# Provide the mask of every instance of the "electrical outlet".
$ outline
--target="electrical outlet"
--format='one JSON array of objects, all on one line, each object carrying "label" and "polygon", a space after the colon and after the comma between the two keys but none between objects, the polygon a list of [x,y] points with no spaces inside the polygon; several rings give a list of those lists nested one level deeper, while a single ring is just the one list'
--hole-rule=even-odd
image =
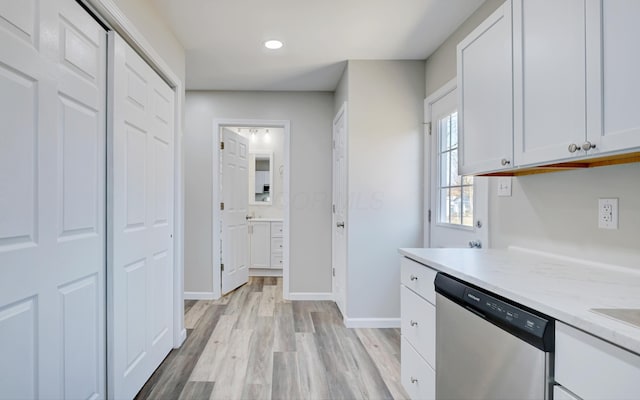
[{"label": "electrical outlet", "polygon": [[503,197],[510,197],[512,194],[512,178],[510,177],[499,177],[498,180],[498,184],[497,195]]},{"label": "electrical outlet", "polygon": [[599,198],[598,219],[598,224],[599,228],[606,229],[618,229],[618,198]]}]

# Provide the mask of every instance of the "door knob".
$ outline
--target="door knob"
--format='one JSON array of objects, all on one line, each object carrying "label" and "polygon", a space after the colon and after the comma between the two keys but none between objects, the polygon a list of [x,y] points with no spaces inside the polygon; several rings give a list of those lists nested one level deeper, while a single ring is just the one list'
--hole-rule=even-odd
[{"label": "door knob", "polygon": [[344,222],[338,222],[336,225],[336,227],[340,228],[344,228],[345,225]]},{"label": "door knob", "polygon": [[582,145],[582,149],[586,151],[587,151],[591,149],[596,148],[596,145],[591,143],[592,142],[587,141]]}]

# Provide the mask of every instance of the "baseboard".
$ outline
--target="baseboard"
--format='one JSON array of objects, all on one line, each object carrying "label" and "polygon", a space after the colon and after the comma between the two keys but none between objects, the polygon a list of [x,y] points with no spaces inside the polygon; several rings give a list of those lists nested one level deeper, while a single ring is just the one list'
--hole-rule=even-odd
[{"label": "baseboard", "polygon": [[289,293],[288,300],[305,301],[311,301],[309,300],[318,301],[334,301],[333,293],[323,293],[321,292],[317,293],[297,292]]},{"label": "baseboard", "polygon": [[187,337],[187,331],[188,330],[184,329],[180,332],[179,340],[178,338],[178,343],[174,343],[174,344],[173,348],[176,349],[180,348],[185,341]]},{"label": "baseboard", "polygon": [[347,318],[345,317],[344,321],[346,328],[401,328],[401,322],[400,318]]},{"label": "baseboard", "polygon": [[249,269],[249,276],[252,277],[282,277],[283,273],[282,269],[272,269],[252,268],[254,269]]},{"label": "baseboard", "polygon": [[215,298],[213,292],[184,292],[184,300],[212,300]]}]

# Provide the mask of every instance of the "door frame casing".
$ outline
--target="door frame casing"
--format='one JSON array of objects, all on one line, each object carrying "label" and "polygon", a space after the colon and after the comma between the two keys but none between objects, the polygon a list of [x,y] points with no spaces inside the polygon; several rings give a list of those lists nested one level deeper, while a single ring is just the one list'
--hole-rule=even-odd
[{"label": "door frame casing", "polygon": [[[184,324],[184,292],[183,288],[184,274],[184,184],[182,148],[183,127],[184,83],[158,53],[153,48],[144,36],[116,5],[113,0],[80,0],[89,10],[109,28],[118,33],[166,82],[174,90],[174,228],[173,232],[174,244],[173,275],[173,347],[178,349],[186,339],[187,334]],[[107,202],[107,230],[111,229],[109,218],[110,208]],[[113,116],[113,110],[107,109],[107,121],[111,121]],[[108,96],[112,96],[108,86]],[[107,301],[107,309],[112,306]],[[106,346],[110,346],[108,337]],[[107,323],[109,323],[109,317],[107,313]]]},{"label": "door frame casing", "polygon": [[221,283],[220,242],[221,238],[220,233],[222,218],[219,205],[221,201],[219,186],[220,172],[220,133],[222,128],[229,127],[281,128],[284,130],[283,151],[284,164],[283,189],[284,206],[283,221],[283,299],[289,299],[290,289],[289,269],[290,251],[290,120],[234,119],[220,118],[214,119],[212,137],[213,141],[212,156],[212,263],[212,272],[213,298],[218,299],[222,296]]}]

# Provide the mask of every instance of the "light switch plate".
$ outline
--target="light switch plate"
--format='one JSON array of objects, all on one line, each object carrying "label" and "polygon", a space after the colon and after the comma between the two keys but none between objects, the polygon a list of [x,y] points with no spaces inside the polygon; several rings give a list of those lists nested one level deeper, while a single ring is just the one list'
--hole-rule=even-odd
[{"label": "light switch plate", "polygon": [[618,229],[618,198],[600,198],[598,204],[599,202],[598,213],[598,224],[599,228],[606,229],[611,229],[615,230]]},{"label": "light switch plate", "polygon": [[512,196],[512,177],[499,177],[498,180],[498,186],[497,195],[503,197],[508,197]]}]

